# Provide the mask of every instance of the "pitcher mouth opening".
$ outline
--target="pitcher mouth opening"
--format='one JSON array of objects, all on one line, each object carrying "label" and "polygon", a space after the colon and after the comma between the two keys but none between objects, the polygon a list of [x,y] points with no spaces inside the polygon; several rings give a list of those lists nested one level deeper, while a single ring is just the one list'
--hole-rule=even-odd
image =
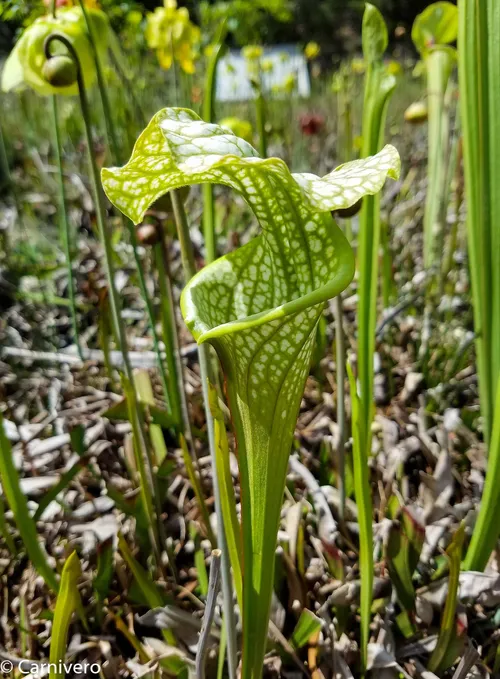
[{"label": "pitcher mouth opening", "polygon": [[344,255],[333,278],[325,284],[303,295],[279,305],[245,317],[228,321],[211,327],[202,321],[196,310],[196,305],[192,298],[192,290],[213,268],[218,266],[224,257],[210,264],[192,278],[182,292],[180,302],[182,314],[189,329],[198,344],[265,324],[272,321],[301,312],[306,309],[323,303],[339,294],[352,280],[355,270],[355,263],[353,251],[349,248],[342,253]]}]

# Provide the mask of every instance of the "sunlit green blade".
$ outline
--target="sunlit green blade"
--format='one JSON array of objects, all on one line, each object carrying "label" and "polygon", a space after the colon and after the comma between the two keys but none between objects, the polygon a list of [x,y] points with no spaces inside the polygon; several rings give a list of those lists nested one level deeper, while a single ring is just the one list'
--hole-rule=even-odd
[{"label": "sunlit green blade", "polygon": [[60,586],[57,598],[51,637],[50,654],[51,669],[49,679],[64,679],[66,672],[58,672],[59,666],[65,661],[68,632],[73,613],[81,603],[78,588],[78,580],[81,574],[81,567],[76,552],[72,552],[66,561],[62,572]]},{"label": "sunlit green blade", "polygon": [[59,584],[55,571],[48,562],[47,556],[40,543],[35,522],[29,512],[26,498],[22,491],[18,474],[14,464],[12,449],[4,430],[2,414],[0,410],[0,479],[4,493],[15,520],[25,548],[34,567],[44,579],[46,583],[54,592],[58,592]]},{"label": "sunlit green blade", "polygon": [[211,527],[209,515],[200,481],[198,477],[184,437],[181,433],[180,438],[181,447],[184,461],[187,473],[197,501],[199,510],[205,526],[206,533],[214,549],[215,549],[217,545],[216,540]]},{"label": "sunlit green blade", "polygon": [[442,616],[440,630],[437,645],[430,658],[428,664],[428,669],[432,672],[441,671],[447,668],[443,667],[443,662],[450,644],[453,640],[456,623],[455,617],[457,605],[457,595],[459,584],[460,565],[465,534],[465,524],[461,524],[453,537],[452,541],[447,550],[447,555],[449,559],[449,571],[448,591],[445,605]]},{"label": "sunlit green blade", "polygon": [[399,154],[389,145],[377,156],[344,165],[322,178],[309,174],[291,174],[283,161],[274,158],[262,160],[248,143],[219,126],[202,122],[194,113],[181,109],[167,109],[157,114],[138,140],[129,163],[124,168],[103,170],[103,184],[109,199],[137,223],[153,201],[168,190],[195,183],[220,183],[231,187],[243,196],[259,220],[263,233],[244,246],[206,267],[187,284],[180,302],[185,321],[198,342],[211,341],[223,365],[236,440],[241,479],[243,547],[243,677],[256,679],[261,676],[273,584],[274,555],[288,460],[298,410],[310,364],[317,323],[325,301],[343,291],[353,276],[354,260],[351,248],[329,214],[331,210],[348,207],[365,195],[379,191],[387,176],[398,176]]},{"label": "sunlit green blade", "polygon": [[[150,579],[148,574],[135,558],[132,553],[126,541],[123,536],[119,535],[118,542],[119,551],[126,562],[136,581],[143,595],[149,606],[153,609],[159,607],[165,606],[165,599],[160,589],[158,589],[155,583]],[[171,630],[162,630],[162,633],[167,643],[175,645],[175,638]]]},{"label": "sunlit green blade", "polygon": [[290,639],[290,643],[294,649],[300,649],[306,644],[307,644],[311,637],[321,629],[322,625],[322,620],[309,610],[305,609],[301,613],[300,617],[297,623],[291,638]]},{"label": "sunlit green blade", "polygon": [[416,593],[413,583],[413,577],[425,539],[425,529],[406,507],[402,506],[396,496],[392,496],[388,504],[389,515],[394,522],[390,529],[385,550],[385,555],[390,576],[400,604],[405,611],[413,611]]},{"label": "sunlit green blade", "polygon": [[500,533],[499,517],[500,513],[500,494],[499,490],[500,468],[500,378],[499,376],[496,397],[496,407],[494,415],[492,436],[489,453],[487,474],[482,495],[479,513],[463,566],[464,570],[484,570],[494,549]]}]

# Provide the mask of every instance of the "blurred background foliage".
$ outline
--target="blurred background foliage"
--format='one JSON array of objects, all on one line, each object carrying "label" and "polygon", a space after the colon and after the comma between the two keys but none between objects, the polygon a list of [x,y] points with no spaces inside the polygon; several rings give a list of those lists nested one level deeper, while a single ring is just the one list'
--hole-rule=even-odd
[{"label": "blurred background foliage", "polygon": [[[365,0],[201,0],[180,0],[178,4],[188,7],[191,16],[204,30],[207,35],[213,35],[224,16],[229,19],[230,41],[235,47],[251,43],[276,44],[315,41],[321,46],[322,59],[326,60],[334,56],[343,56],[360,50],[361,19]],[[410,28],[416,16],[430,3],[426,0],[373,0],[385,17],[393,42],[411,50]],[[46,11],[42,1],[0,0],[0,53],[8,53],[19,29]],[[141,3],[134,0],[100,0],[99,4],[110,18],[116,31],[125,32],[130,36],[143,20],[145,13],[163,4],[157,0],[145,0]],[[137,31],[138,36],[143,32]]]}]

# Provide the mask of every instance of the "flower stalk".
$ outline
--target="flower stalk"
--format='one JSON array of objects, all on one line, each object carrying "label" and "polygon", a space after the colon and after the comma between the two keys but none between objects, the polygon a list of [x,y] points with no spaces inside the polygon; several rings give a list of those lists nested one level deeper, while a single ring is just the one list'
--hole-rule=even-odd
[{"label": "flower stalk", "polygon": [[[44,46],[45,56],[48,62],[52,57],[51,46],[58,41],[66,48],[76,67],[76,73],[79,97],[84,127],[91,182],[94,195],[97,227],[104,252],[104,264],[109,292],[109,299],[113,332],[118,349],[122,355],[125,378],[131,392],[135,394],[134,377],[127,344],[127,340],[124,326],[121,316],[121,307],[115,283],[115,275],[112,243],[105,220],[104,196],[99,179],[90,120],[90,110],[81,67],[77,52],[65,35],[57,33],[52,33],[46,38]],[[154,487],[150,452],[146,437],[146,428],[140,408],[134,408],[131,414],[133,418],[132,424],[135,434],[136,443],[141,456],[145,456],[149,469],[149,479],[142,478],[140,482],[147,482],[155,499],[157,495],[154,491]],[[161,564],[158,536],[162,530],[153,530],[152,546],[156,554],[156,561]],[[151,513],[150,519],[160,523],[160,517],[159,512],[155,518]]]},{"label": "flower stalk", "polygon": [[68,293],[70,309],[70,314],[74,338],[79,357],[83,360],[83,353],[78,328],[75,293],[75,284],[73,272],[73,261],[71,249],[71,236],[69,222],[66,209],[66,196],[62,163],[61,145],[58,116],[58,108],[57,95],[52,95],[51,99],[52,109],[52,125],[54,137],[54,147],[56,158],[58,184],[59,216],[61,227],[61,239],[63,244],[67,268],[68,284]]}]

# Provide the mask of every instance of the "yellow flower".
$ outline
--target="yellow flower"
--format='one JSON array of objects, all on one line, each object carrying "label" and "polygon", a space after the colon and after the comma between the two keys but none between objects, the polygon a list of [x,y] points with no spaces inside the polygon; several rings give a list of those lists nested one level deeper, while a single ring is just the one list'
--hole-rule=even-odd
[{"label": "yellow flower", "polygon": [[272,60],[270,59],[263,59],[261,63],[261,68],[262,72],[272,72],[274,69],[274,65]]},{"label": "yellow flower", "polygon": [[252,143],[253,131],[251,123],[248,121],[234,116],[222,119],[219,124],[233,132],[237,136],[241,138],[250,143]]},{"label": "yellow flower", "polygon": [[365,63],[363,59],[359,58],[353,58],[351,62],[351,71],[357,74],[363,74],[365,71]]},{"label": "yellow flower", "polygon": [[183,70],[188,73],[194,73],[195,47],[199,43],[201,35],[200,29],[190,21],[188,9],[184,8],[177,8],[176,0],[165,0],[163,7],[157,7],[154,12],[148,14],[145,36],[149,47],[156,50],[160,66],[165,69],[169,69],[174,61],[178,62]]},{"label": "yellow flower", "polygon": [[304,51],[305,55],[308,60],[312,60],[319,56],[320,52],[320,47],[317,42],[311,41],[305,46]]},{"label": "yellow flower", "polygon": [[[78,93],[77,83],[68,86],[56,87],[48,83],[44,76],[44,65],[46,61],[44,50],[44,44],[47,37],[53,33],[60,33],[71,43],[78,57],[86,87],[91,87],[96,77],[94,60],[87,32],[85,20],[79,7],[59,9],[55,18],[50,15],[37,18],[23,33],[6,61],[2,75],[2,91],[8,91],[28,86],[42,95],[58,94],[73,95]],[[108,46],[117,55],[116,37],[113,33],[106,16],[102,11],[87,7],[87,15],[93,26],[93,31],[99,38],[97,45],[101,62],[106,63]],[[54,41],[51,48],[53,54],[66,54],[67,50],[60,42]]]},{"label": "yellow flower", "polygon": [[248,61],[255,61],[259,59],[263,54],[263,47],[256,45],[249,45],[242,48],[241,53],[244,58]]}]

